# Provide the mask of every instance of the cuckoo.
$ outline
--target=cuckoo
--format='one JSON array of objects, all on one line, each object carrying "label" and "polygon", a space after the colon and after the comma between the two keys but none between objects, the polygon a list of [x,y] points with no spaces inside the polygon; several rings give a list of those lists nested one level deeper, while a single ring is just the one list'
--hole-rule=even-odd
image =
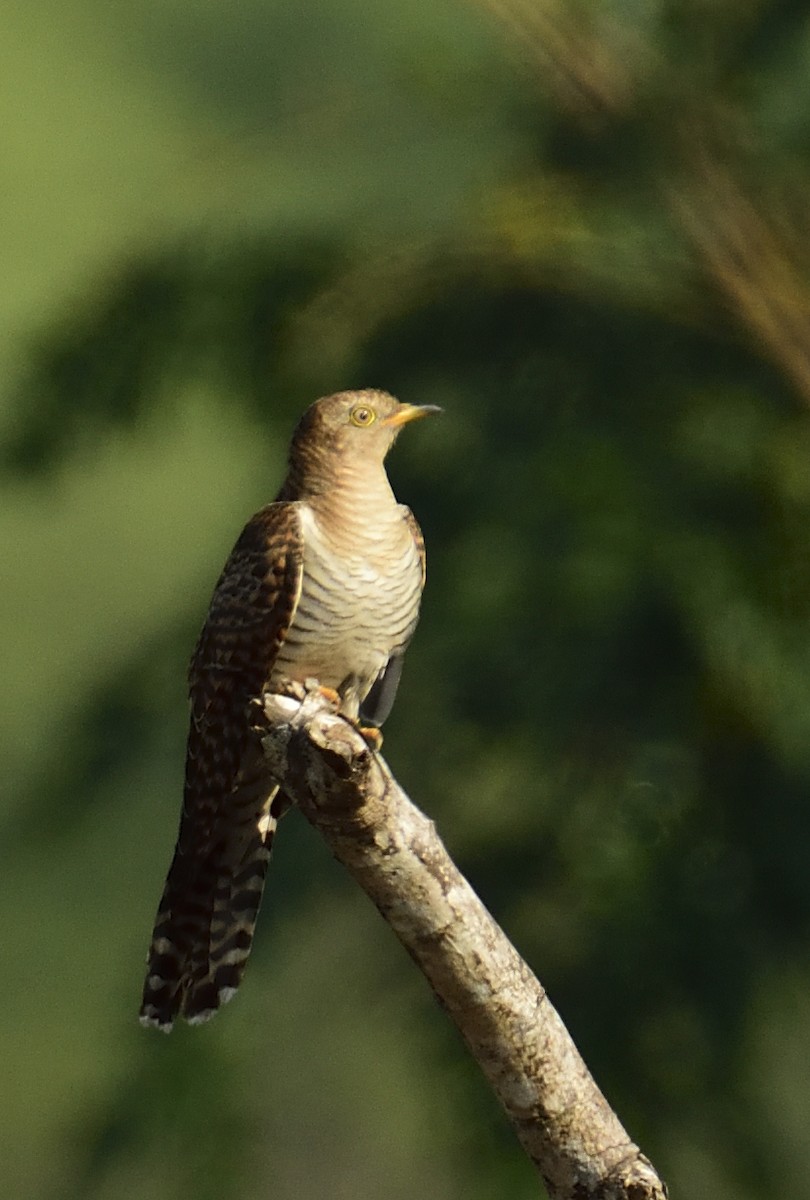
[{"label": "cuckoo", "polygon": [[318,400],[302,416],[291,441],[286,479],[275,501],[257,512],[243,529],[219,578],[189,669],[190,719],[182,812],[178,837],[154,927],[141,1008],[141,1023],[169,1031],[178,1015],[195,1024],[209,1018],[238,988],[249,955],[275,828],[290,801],[266,780],[254,712],[263,694],[316,680],[348,719],[365,727],[369,740],[390,713],[399,681],[404,653],[416,626],[425,576],[424,542],[413,514],[394,497],[383,462],[403,425],[438,409],[402,403],[383,391],[341,392]]}]

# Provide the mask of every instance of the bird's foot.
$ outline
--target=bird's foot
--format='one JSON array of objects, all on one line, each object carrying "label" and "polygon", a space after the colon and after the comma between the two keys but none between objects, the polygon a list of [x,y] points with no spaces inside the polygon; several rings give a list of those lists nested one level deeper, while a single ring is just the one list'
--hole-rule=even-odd
[{"label": "bird's foot", "polygon": [[300,704],[309,696],[315,694],[321,697],[337,710],[341,701],[340,695],[335,689],[321,685],[315,678],[307,678],[303,683],[296,680],[282,680],[279,685],[272,690],[276,693],[297,700]]},{"label": "bird's foot", "polygon": [[[307,693],[319,695],[331,705],[335,712],[339,712],[342,703],[342,699],[338,691],[330,687],[320,684],[317,679],[307,678],[303,686]],[[372,750],[377,751],[381,749],[383,741],[383,735],[377,726],[365,726],[357,719],[343,715],[360,734]]]},{"label": "bird's foot", "polygon": [[316,694],[325,700],[337,711],[341,702],[341,697],[337,690],[327,686],[321,685],[317,678],[309,677],[304,681],[303,685],[296,685],[303,688],[306,695]]},{"label": "bird's foot", "polygon": [[270,689],[270,693],[287,697],[296,700],[300,703],[305,699],[308,692],[307,686],[295,680],[282,680],[277,685]]},{"label": "bird's foot", "polygon": [[372,750],[380,752],[383,742],[383,735],[380,729],[375,726],[366,726],[356,723],[355,726],[360,734]]}]

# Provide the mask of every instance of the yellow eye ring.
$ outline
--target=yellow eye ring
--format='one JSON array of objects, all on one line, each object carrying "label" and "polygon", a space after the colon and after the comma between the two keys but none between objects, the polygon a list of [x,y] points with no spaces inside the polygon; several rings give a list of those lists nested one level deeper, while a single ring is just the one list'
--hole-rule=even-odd
[{"label": "yellow eye ring", "polygon": [[359,427],[367,427],[374,423],[377,414],[372,408],[366,405],[358,405],[353,408],[350,413],[350,419],[353,424]]}]

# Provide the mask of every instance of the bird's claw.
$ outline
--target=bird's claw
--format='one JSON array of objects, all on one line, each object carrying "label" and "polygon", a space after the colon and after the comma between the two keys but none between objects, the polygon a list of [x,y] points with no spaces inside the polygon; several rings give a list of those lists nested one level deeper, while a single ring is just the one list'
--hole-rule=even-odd
[{"label": "bird's claw", "polygon": [[365,726],[358,723],[356,725],[357,730],[369,747],[376,752],[380,752],[383,742],[383,734],[379,728],[375,726]]},{"label": "bird's claw", "polygon": [[295,685],[303,689],[305,696],[316,695],[327,701],[337,712],[341,702],[340,694],[333,688],[327,686],[321,685],[317,678],[309,677],[302,684]]},{"label": "bird's claw", "polygon": [[279,683],[279,685],[269,690],[276,694],[290,698],[302,703],[308,694],[308,690],[306,686],[297,681],[291,680],[284,680]]},{"label": "bird's claw", "polygon": [[301,703],[309,696],[315,694],[320,696],[336,708],[340,705],[340,695],[335,689],[321,685],[316,678],[308,678],[302,682],[295,680],[284,680],[271,690],[275,693],[294,699]]},{"label": "bird's claw", "polygon": [[316,687],[316,691],[335,708],[336,712],[339,707],[341,702],[341,698],[338,692],[332,688],[318,684]]}]

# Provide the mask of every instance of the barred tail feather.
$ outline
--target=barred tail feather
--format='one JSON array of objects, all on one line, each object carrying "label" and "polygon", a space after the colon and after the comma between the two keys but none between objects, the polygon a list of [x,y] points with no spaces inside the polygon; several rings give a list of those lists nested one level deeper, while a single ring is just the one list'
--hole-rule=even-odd
[{"label": "barred tail feather", "polygon": [[272,817],[272,829],[268,828],[264,839],[259,835],[247,849],[244,859],[236,871],[222,879],[215,897],[207,951],[195,956],[188,988],[183,998],[182,1015],[192,1024],[202,1023],[211,1018],[221,1006],[232,998],[240,985],[252,944],[255,927],[262,896],[276,822]]},{"label": "barred tail feather", "polygon": [[170,1032],[178,1015],[193,1025],[207,1020],[236,993],[242,978],[252,942],[278,817],[288,805],[279,794],[257,820],[254,812],[249,833],[243,832],[236,861],[233,849],[222,839],[195,861],[184,854],[179,843],[168,875],[153,934],[140,1013],[141,1024]]}]

